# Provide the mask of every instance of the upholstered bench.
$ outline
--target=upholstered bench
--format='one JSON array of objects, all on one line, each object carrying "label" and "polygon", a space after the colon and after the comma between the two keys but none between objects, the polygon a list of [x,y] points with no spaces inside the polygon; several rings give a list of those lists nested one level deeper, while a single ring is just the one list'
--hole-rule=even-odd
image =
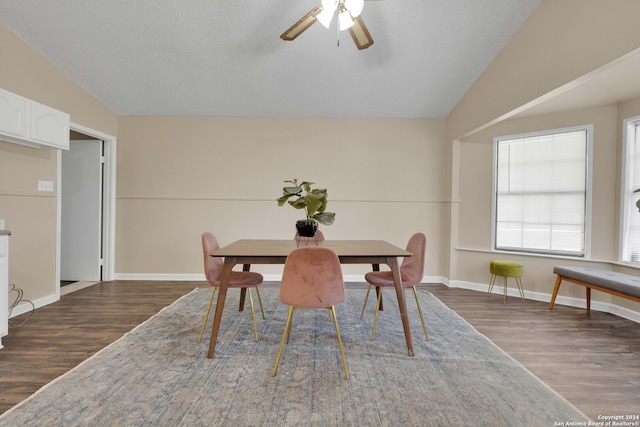
[{"label": "upholstered bench", "polygon": [[589,267],[578,267],[556,266],[553,271],[557,276],[553,293],[551,299],[549,309],[552,310],[562,281],[566,281],[586,287],[586,308],[590,311],[590,305],[591,289],[593,289],[635,301],[640,302],[640,277],[630,275],[606,270]]}]

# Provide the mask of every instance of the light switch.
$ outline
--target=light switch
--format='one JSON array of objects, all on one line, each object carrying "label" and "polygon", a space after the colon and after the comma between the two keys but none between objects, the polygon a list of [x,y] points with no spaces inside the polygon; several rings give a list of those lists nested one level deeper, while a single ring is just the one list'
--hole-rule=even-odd
[{"label": "light switch", "polygon": [[38,191],[43,192],[53,192],[54,190],[52,181],[38,180]]}]

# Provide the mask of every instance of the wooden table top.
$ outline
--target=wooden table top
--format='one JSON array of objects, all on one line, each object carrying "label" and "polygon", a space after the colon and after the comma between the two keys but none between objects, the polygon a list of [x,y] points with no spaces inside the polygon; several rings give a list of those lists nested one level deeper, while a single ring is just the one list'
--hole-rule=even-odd
[{"label": "wooden table top", "polygon": [[[298,247],[294,240],[274,240],[258,239],[252,240],[248,239],[246,240],[239,240],[210,253],[211,256],[218,257],[240,257],[244,256],[255,257],[285,257],[293,250],[299,247],[304,247],[305,243],[301,241]],[[401,257],[412,256],[412,253],[387,242],[380,240],[325,240],[317,242],[317,245],[330,248],[340,257]],[[312,240],[306,246],[315,246],[316,242]]]}]

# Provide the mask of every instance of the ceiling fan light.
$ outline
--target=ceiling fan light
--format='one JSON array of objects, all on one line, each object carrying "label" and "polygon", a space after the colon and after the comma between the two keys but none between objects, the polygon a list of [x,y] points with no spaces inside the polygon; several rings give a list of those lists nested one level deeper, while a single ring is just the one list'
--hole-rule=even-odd
[{"label": "ceiling fan light", "polygon": [[333,10],[325,9],[323,8],[322,12],[319,13],[316,17],[316,18],[325,28],[329,28],[331,22],[334,15],[335,9]]},{"label": "ceiling fan light", "polygon": [[322,8],[332,13],[337,9],[338,5],[338,0],[322,0],[321,3]]},{"label": "ceiling fan light", "polygon": [[347,10],[343,9],[339,14],[338,16],[339,20],[339,29],[340,31],[345,30],[353,26],[354,22],[351,16]]},{"label": "ceiling fan light", "polygon": [[344,0],[344,5],[351,15],[354,18],[360,15],[363,9],[364,5],[364,0]]}]

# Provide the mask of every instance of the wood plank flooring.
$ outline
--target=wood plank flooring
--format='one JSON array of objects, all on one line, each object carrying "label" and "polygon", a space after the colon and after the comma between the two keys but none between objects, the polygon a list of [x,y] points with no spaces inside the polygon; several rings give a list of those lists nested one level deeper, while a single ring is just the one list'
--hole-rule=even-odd
[{"label": "wood plank flooring", "polygon": [[[4,349],[0,350],[0,413],[4,412],[27,397],[52,380],[76,366],[144,321],[194,288],[206,284],[194,282],[103,282],[63,296],[59,301],[36,310],[30,319],[21,327],[9,327],[9,335],[3,338]],[[27,314],[12,319],[17,323]]]},{"label": "wood plank flooring", "polygon": [[501,294],[488,297],[486,293],[457,289],[450,289],[442,285],[427,285],[428,290],[506,352],[596,422],[599,415],[640,415],[640,324],[609,314],[577,308],[555,305],[553,310],[548,310],[548,303],[527,300],[523,305],[518,298],[507,298],[507,303],[503,305]]},{"label": "wood plank flooring", "polygon": [[[636,323],[611,315],[556,305],[553,311],[549,311],[547,303],[528,301],[524,305],[516,298],[508,298],[504,305],[500,294],[489,297],[483,293],[458,289],[450,289],[442,285],[423,285],[432,293],[500,347],[595,421],[599,415],[635,415],[640,413],[640,327]],[[203,282],[137,282],[115,281],[100,283],[63,296],[59,302],[38,309],[22,327],[10,327],[9,335],[3,339],[4,349],[0,350],[0,413],[4,412],[33,393],[44,385],[77,365],[195,287],[207,285]]]}]

